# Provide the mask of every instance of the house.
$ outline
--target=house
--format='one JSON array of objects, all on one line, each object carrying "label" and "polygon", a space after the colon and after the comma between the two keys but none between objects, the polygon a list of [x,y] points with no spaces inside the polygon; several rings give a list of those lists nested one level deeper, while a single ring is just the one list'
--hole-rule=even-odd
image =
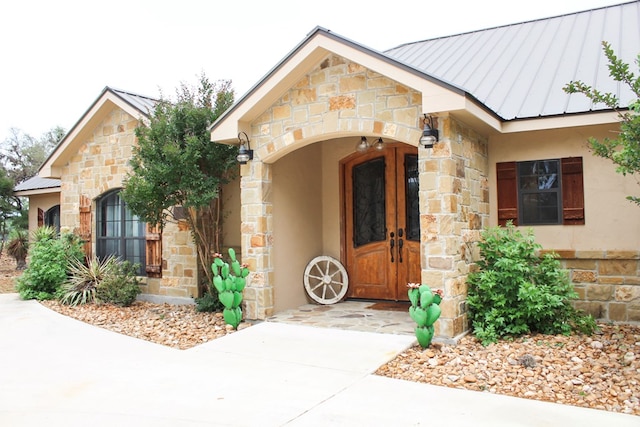
[{"label": "house", "polygon": [[[347,271],[349,298],[406,300],[406,282],[422,282],[445,292],[436,334],[452,338],[467,330],[466,278],[477,256],[481,229],[510,221],[533,229],[538,243],[560,255],[580,298],[576,305],[603,320],[640,322],[640,210],[624,197],[639,192],[635,179],[616,174],[613,164],[590,153],[586,138],[613,136],[619,127],[617,114],[578,95],[568,95],[561,90],[567,82],[578,79],[619,95],[624,105],[633,94],[609,78],[601,43],[605,39],[630,64],[640,51],[640,2],[632,2],[582,12],[401,45],[385,52],[375,51],[318,26],[211,127],[211,141],[251,148],[252,159],[241,166],[241,253],[253,272],[244,296],[248,318],[261,319],[307,301],[301,282],[306,265],[319,254],[337,259]],[[435,136],[435,144],[421,142],[422,135]],[[333,273],[318,276],[329,284]]]},{"label": "house", "polygon": [[[118,194],[129,170],[129,162],[136,139],[134,129],[147,117],[157,100],[128,92],[106,87],[81,118],[66,135],[41,167],[37,176],[16,186],[15,195],[29,197],[29,229],[44,225],[50,225],[78,234],[85,242],[84,249],[87,256],[116,254],[129,261],[140,264],[140,274],[143,278],[143,297],[167,300],[174,302],[192,302],[198,295],[196,252],[186,221],[168,222],[161,234],[133,216]],[[233,236],[227,235],[227,242],[233,243]],[[234,230],[233,217],[228,220]]]},{"label": "house", "polygon": [[[239,247],[252,272],[244,292],[245,317],[256,320],[309,302],[303,284],[308,266],[319,256],[334,260],[347,274],[346,297],[369,300],[405,300],[407,282],[421,282],[443,291],[442,313],[435,332],[442,337],[455,337],[467,330],[466,278],[479,254],[477,243],[484,228],[512,221],[520,226],[531,227],[543,248],[557,251],[579,295],[577,306],[607,321],[640,322],[640,210],[624,198],[638,191],[636,180],[617,174],[612,163],[593,155],[586,146],[587,137],[604,138],[620,130],[617,114],[580,96],[563,93],[562,86],[577,79],[618,94],[625,104],[633,94],[610,80],[600,42],[606,39],[627,63],[640,51],[640,1],[407,44],[380,53],[318,26],[210,127],[213,143],[242,144],[250,159],[240,166],[240,176],[224,193],[233,195],[224,227],[225,245]],[[146,296],[189,298],[197,295],[195,252],[184,224],[170,224],[161,236],[129,215],[118,196],[135,140],[134,130],[155,100],[107,87],[47,160],[33,182],[15,193],[30,197],[30,224],[52,223],[58,210],[60,226],[85,237],[87,253],[105,254],[117,250],[144,266]],[[323,263],[316,278],[330,293],[338,270]],[[135,232],[130,236],[105,232],[114,224],[127,222]]]}]

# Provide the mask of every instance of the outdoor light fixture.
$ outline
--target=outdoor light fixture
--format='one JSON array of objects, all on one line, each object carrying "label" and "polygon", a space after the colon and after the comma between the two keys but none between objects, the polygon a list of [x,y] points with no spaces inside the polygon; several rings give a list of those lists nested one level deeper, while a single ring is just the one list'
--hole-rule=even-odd
[{"label": "outdoor light fixture", "polygon": [[424,113],[424,117],[423,121],[424,125],[422,137],[420,139],[420,144],[425,148],[432,148],[435,142],[439,141],[439,131],[433,127],[433,118]]},{"label": "outdoor light fixture", "polygon": [[253,150],[250,149],[250,142],[248,137],[245,132],[241,132],[238,134],[239,146],[238,154],[236,160],[242,165],[247,163],[248,161],[253,159]]},{"label": "outdoor light fixture", "polygon": [[373,146],[376,150],[380,150],[384,149],[384,141],[379,137],[375,143],[371,144],[368,141],[366,137],[362,136],[360,141],[356,146],[356,150],[359,152],[364,152],[366,151]]}]

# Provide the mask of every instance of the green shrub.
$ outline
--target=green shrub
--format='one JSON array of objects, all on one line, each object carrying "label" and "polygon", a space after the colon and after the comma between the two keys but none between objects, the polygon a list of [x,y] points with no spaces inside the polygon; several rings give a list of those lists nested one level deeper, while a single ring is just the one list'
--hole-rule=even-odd
[{"label": "green shrub", "polygon": [[23,274],[18,280],[16,288],[22,299],[36,299],[41,300],[55,298],[60,291],[60,287],[67,277],[68,264],[73,260],[83,259],[83,254],[79,238],[72,234],[66,233],[57,238],[55,229],[51,227],[40,227],[34,234],[34,241],[29,250],[30,262]]},{"label": "green shrub", "polygon": [[108,303],[125,307],[129,306],[135,301],[137,296],[141,291],[140,286],[140,282],[137,277],[137,273],[139,266],[126,261],[114,261],[113,271],[110,271],[97,286],[96,291],[96,299],[101,303]]},{"label": "green shrub", "polygon": [[497,227],[488,229],[483,232],[483,240],[479,245],[482,259],[477,263],[479,271],[470,274],[468,278],[468,298],[469,316],[474,334],[485,345],[507,336],[516,336],[532,332],[538,332],[548,334],[569,334],[573,331],[584,333],[592,333],[596,326],[594,319],[579,312],[569,302],[577,296],[569,280],[568,274],[561,266],[555,254],[547,253],[540,257],[541,246],[536,243],[531,229],[525,236],[509,222],[506,227]]},{"label": "green shrub", "polygon": [[67,304],[73,306],[80,304],[93,303],[96,299],[96,287],[109,275],[115,273],[117,259],[109,257],[104,260],[98,260],[94,255],[86,264],[81,260],[72,260],[69,265],[68,278],[61,286],[61,295],[60,300],[63,304]]},{"label": "green shrub", "polygon": [[197,312],[218,312],[222,311],[224,307],[219,300],[218,296],[211,293],[207,291],[202,297],[195,299],[196,307]]}]

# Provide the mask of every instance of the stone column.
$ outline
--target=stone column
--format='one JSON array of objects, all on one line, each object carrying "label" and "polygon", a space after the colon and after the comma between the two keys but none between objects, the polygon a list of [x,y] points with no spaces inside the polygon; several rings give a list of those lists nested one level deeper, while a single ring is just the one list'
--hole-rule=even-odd
[{"label": "stone column", "polygon": [[453,339],[468,329],[465,299],[467,291],[466,278],[473,260],[468,246],[480,239],[480,230],[488,215],[486,143],[484,139],[450,117],[446,115],[439,117],[440,141],[431,149],[419,148],[421,227],[421,249],[422,283],[443,291],[444,297],[441,304],[442,314],[436,325],[436,335]]},{"label": "stone column", "polygon": [[248,319],[265,319],[273,314],[273,273],[272,256],[273,244],[272,235],[273,231],[272,214],[273,213],[271,165],[262,163],[257,158],[241,166],[241,229],[242,261],[248,264],[251,272],[247,286],[244,291],[244,317]]}]

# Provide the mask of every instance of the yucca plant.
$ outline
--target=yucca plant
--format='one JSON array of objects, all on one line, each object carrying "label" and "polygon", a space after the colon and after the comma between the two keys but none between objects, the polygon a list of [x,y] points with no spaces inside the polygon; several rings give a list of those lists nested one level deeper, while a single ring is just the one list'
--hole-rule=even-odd
[{"label": "yucca plant", "polygon": [[29,242],[28,235],[27,231],[19,230],[15,232],[15,233],[13,238],[8,242],[7,249],[7,253],[16,260],[16,270],[24,270],[26,267],[26,260],[28,252]]},{"label": "yucca plant", "polygon": [[76,259],[71,261],[68,268],[69,277],[65,283],[63,283],[60,301],[64,304],[75,306],[79,304],[84,304],[96,302],[96,292],[97,288],[104,279],[109,276],[117,273],[118,263],[117,257],[109,256],[103,260],[99,260],[94,256],[85,263],[81,260]]}]

